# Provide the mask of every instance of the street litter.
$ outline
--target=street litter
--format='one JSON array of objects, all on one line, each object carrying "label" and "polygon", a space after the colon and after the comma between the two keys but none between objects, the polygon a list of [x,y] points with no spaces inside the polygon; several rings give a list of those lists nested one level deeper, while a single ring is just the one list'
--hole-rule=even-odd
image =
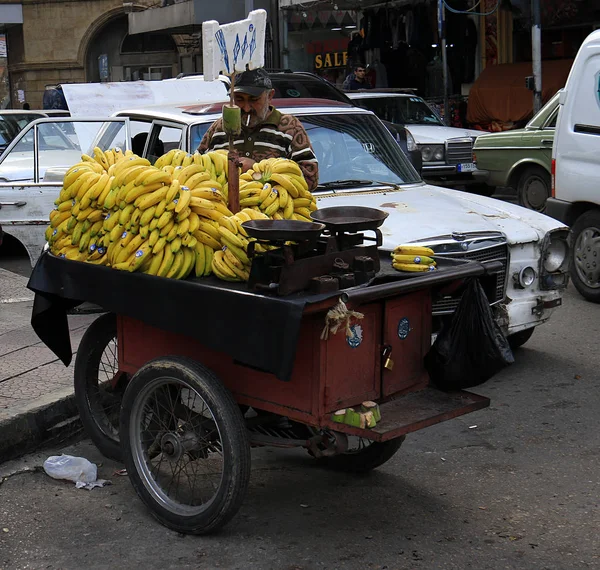
[{"label": "street litter", "polygon": [[97,479],[97,466],[84,458],[64,454],[60,456],[51,456],[44,462],[43,467],[46,474],[55,479],[68,480],[74,482],[77,488],[85,488],[89,490],[111,484],[111,482],[103,479]]}]

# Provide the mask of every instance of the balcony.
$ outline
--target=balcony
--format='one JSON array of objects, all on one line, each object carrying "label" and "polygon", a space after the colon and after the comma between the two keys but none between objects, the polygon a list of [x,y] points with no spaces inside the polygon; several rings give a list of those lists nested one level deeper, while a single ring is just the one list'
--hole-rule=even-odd
[{"label": "balcony", "polygon": [[[163,0],[163,6],[128,13],[129,34],[135,34],[160,31],[170,33],[189,34],[201,31],[202,22],[209,20],[216,20],[221,24],[247,18],[246,2],[238,0],[221,0],[217,2],[208,2],[204,0]],[[124,2],[124,6],[129,3]]]}]

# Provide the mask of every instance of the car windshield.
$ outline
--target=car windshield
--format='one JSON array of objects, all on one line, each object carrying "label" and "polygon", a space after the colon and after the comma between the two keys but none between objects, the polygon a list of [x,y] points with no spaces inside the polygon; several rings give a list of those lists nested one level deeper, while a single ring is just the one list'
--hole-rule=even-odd
[{"label": "car windshield", "polygon": [[381,119],[398,124],[415,124],[438,125],[443,126],[443,123],[430,107],[420,97],[410,96],[403,96],[401,97],[374,97],[354,98],[353,101],[357,105],[372,111]]},{"label": "car windshield", "polygon": [[[420,178],[407,159],[390,133],[376,117],[366,114],[351,113],[341,114],[298,115],[306,131],[319,162],[319,184],[327,184],[349,180],[355,181],[390,184],[402,184],[419,182]],[[192,125],[191,132],[191,148],[196,149],[210,123]]]}]

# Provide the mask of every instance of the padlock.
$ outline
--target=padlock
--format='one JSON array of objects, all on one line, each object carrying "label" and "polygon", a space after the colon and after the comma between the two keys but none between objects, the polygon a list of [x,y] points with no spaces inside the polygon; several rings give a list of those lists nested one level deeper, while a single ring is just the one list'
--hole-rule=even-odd
[{"label": "padlock", "polygon": [[384,368],[391,371],[392,370],[394,365],[394,361],[390,357],[392,350],[390,346],[386,346],[384,349],[383,354],[383,362]]}]

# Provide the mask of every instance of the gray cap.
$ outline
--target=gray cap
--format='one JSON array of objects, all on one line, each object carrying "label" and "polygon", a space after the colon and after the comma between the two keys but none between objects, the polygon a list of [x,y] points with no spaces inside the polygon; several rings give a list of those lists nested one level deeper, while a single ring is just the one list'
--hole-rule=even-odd
[{"label": "gray cap", "polygon": [[252,96],[260,96],[263,92],[271,90],[273,88],[271,79],[266,71],[262,68],[258,68],[258,69],[246,71],[236,75],[234,82],[234,92],[246,93]]}]

